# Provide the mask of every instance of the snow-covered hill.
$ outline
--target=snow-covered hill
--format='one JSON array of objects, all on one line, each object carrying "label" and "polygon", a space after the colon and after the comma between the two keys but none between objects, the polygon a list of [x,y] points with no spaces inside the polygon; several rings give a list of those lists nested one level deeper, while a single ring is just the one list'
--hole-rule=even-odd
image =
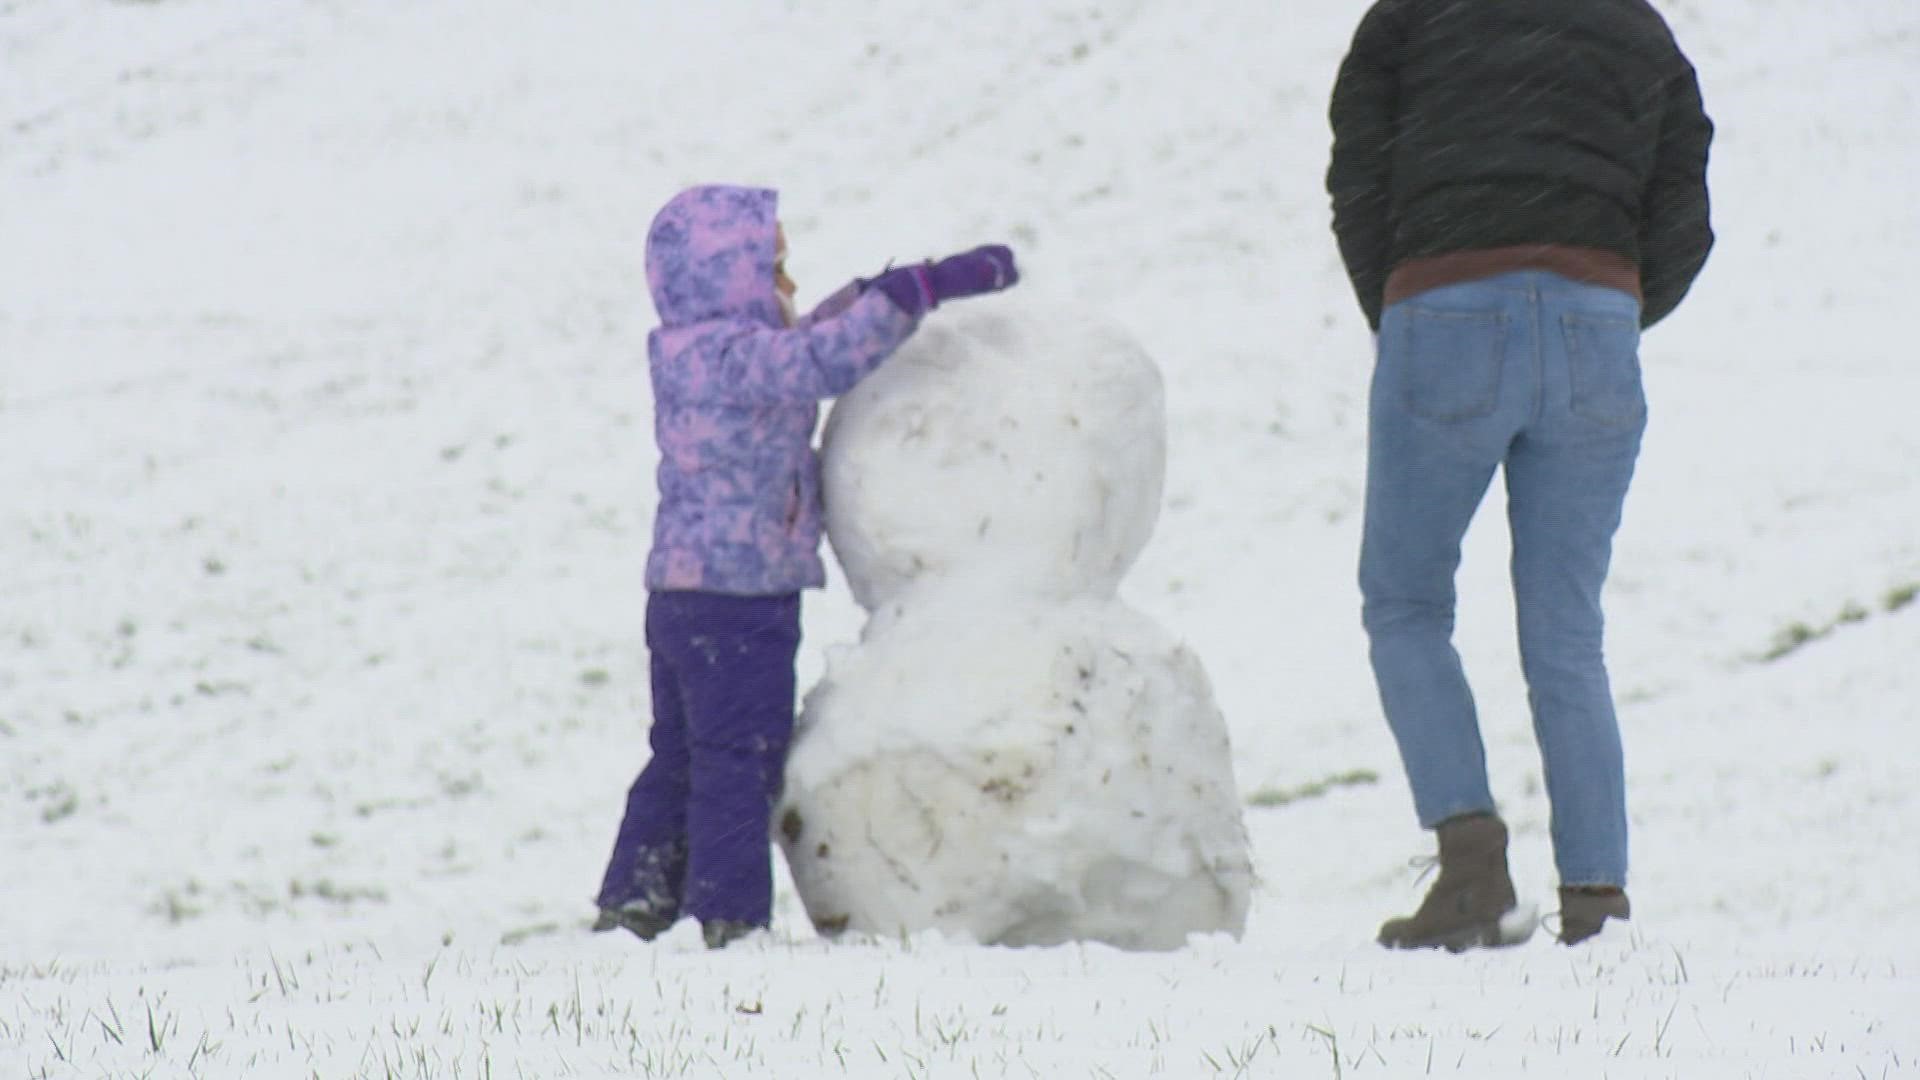
[{"label": "snow-covered hill", "polygon": [[[1546,944],[1466,958],[1385,954],[1370,943],[1376,922],[1419,899],[1406,857],[1424,852],[1366,669],[1354,577],[1368,346],[1326,227],[1324,108],[1333,68],[1364,5],[1221,0],[864,5],[467,0],[12,0],[0,3],[0,961],[0,1071],[25,1076],[1060,1076],[1898,1076],[1920,1069],[1920,794],[1920,422],[1910,318],[1918,246],[1920,11],[1908,0],[1666,0],[1720,127],[1712,168],[1720,244],[1690,303],[1644,344],[1653,418],[1610,591],[1610,650],[1626,728],[1637,861],[1633,928],[1573,954]],[[1002,238],[1020,248],[1026,298],[1097,307],[1140,338],[1166,375],[1170,451],[1165,512],[1124,592],[1203,659],[1230,724],[1261,877],[1246,937],[1143,958],[1100,949],[983,950],[938,940],[824,945],[784,889],[773,940],[709,956],[686,929],[650,949],[584,933],[584,917],[647,720],[640,614],[653,473],[640,242],[653,210],[683,184],[714,179],[781,186],[802,303],[890,260]],[[1469,538],[1461,629],[1525,893],[1550,896],[1544,803],[1513,650],[1498,497]],[[803,680],[861,623],[840,582],[809,602]]]}]

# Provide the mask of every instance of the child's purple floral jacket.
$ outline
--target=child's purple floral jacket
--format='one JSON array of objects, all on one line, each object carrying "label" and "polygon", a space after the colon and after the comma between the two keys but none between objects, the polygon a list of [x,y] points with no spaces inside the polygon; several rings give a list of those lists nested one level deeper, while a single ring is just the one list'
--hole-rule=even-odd
[{"label": "child's purple floral jacket", "polygon": [[811,445],[820,400],[844,393],[889,356],[918,325],[877,290],[844,289],[790,329],[784,326],[774,282],[777,194],[771,190],[709,185],[682,192],[655,217],[647,240],[646,271],[661,325],[648,338],[660,459],[654,541],[647,568],[648,588],[746,595],[779,595],[825,584],[819,546],[822,524],[818,459]]}]

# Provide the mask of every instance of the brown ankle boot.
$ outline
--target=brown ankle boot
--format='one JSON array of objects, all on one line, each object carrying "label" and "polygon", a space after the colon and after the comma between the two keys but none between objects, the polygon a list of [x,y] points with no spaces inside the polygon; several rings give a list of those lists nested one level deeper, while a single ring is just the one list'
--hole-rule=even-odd
[{"label": "brown ankle boot", "polygon": [[1623,890],[1609,886],[1573,886],[1559,888],[1560,910],[1560,930],[1557,941],[1565,945],[1576,945],[1599,933],[1608,918],[1627,920],[1631,917],[1631,905]]},{"label": "brown ankle boot", "polygon": [[1507,862],[1508,830],[1498,817],[1490,814],[1474,814],[1451,819],[1438,825],[1439,875],[1415,915],[1387,920],[1380,928],[1378,943],[1391,948],[1444,948],[1457,953],[1466,949],[1517,945],[1531,936],[1535,921],[1530,914],[1519,912]]}]

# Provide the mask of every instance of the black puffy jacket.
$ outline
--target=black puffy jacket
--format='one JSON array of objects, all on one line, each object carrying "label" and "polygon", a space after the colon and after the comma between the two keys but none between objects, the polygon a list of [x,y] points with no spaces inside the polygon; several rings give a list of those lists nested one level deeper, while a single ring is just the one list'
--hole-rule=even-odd
[{"label": "black puffy jacket", "polygon": [[1409,258],[1512,245],[1549,244],[1610,250],[1636,263],[1640,271],[1644,326],[1671,313],[1696,277],[1713,243],[1705,172],[1713,127],[1703,109],[1695,73],[1661,16],[1644,0],[1380,0],[1365,14],[1337,78],[1329,111],[1335,138],[1327,181],[1340,250],[1369,325],[1378,326],[1385,280],[1393,267]]}]

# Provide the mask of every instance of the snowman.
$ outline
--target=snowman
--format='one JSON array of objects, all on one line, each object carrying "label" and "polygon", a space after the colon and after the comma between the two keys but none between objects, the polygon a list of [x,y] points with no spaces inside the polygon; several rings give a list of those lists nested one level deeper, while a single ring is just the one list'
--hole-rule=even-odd
[{"label": "snowman", "polygon": [[822,441],[828,537],[867,620],[858,644],[830,650],[826,675],[805,699],[774,824],[800,898],[819,931],[894,935],[932,929],[987,944],[1048,945],[1083,939],[1130,949],[1177,949],[1194,933],[1243,931],[1252,875],[1225,725],[1199,660],[1116,594],[1121,580],[1148,541],[1158,514],[1165,464],[1164,400],[1158,368],[1132,338],[1094,316],[1028,313],[1008,300],[945,311],[832,409]]}]

